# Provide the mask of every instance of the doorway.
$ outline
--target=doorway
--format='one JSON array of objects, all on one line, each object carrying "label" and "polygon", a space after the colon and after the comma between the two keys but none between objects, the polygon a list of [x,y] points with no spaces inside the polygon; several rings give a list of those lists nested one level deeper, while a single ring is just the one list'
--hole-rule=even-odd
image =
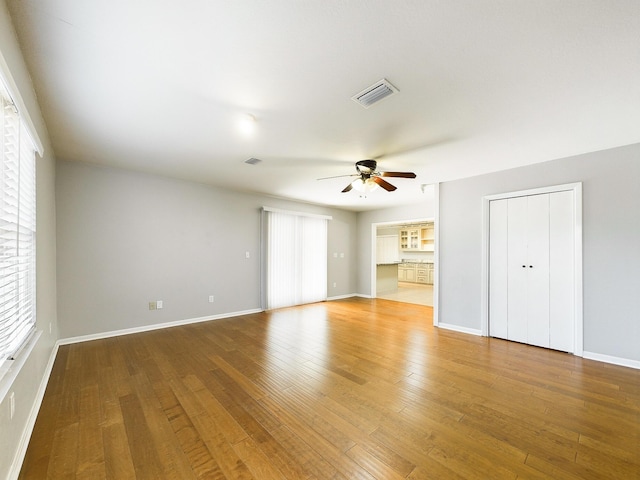
[{"label": "doorway", "polygon": [[388,222],[373,224],[374,240],[374,256],[372,282],[372,292],[374,297],[395,301],[434,307],[435,261],[435,230],[434,219],[430,218],[405,221]]}]

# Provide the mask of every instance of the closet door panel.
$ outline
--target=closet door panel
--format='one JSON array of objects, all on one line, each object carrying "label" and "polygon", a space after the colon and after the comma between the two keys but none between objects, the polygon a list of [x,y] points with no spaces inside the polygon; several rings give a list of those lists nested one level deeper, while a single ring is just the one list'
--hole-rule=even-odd
[{"label": "closet door panel", "polygon": [[514,341],[527,343],[527,247],[526,239],[527,227],[527,197],[518,197],[508,199],[507,253],[508,275],[507,295],[508,339]]},{"label": "closet door panel", "polygon": [[550,283],[550,348],[570,352],[574,352],[574,334],[573,329],[575,314],[574,284],[575,280],[574,252],[575,248],[574,205],[573,192],[567,191],[550,194],[550,263]]},{"label": "closet door panel", "polygon": [[527,262],[526,266],[527,274],[527,343],[543,347],[549,347],[549,218],[549,194],[528,196],[527,209]]},{"label": "closet door panel", "polygon": [[508,297],[508,246],[507,242],[508,236],[507,232],[508,222],[508,200],[491,200],[489,207],[490,236],[489,247],[489,335],[494,337],[508,339],[508,317],[507,313]]}]

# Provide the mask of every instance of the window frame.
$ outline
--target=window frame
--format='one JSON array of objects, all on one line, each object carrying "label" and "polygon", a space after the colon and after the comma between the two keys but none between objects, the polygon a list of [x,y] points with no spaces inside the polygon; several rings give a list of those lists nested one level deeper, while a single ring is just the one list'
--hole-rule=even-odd
[{"label": "window frame", "polygon": [[[36,210],[36,152],[41,153],[39,141],[34,141],[30,120],[18,108],[4,78],[0,76],[0,169],[0,281],[0,335],[5,335],[0,340],[0,402],[2,402],[42,332],[37,331],[36,296],[36,237],[37,233]],[[0,62],[1,68],[5,62]]]}]

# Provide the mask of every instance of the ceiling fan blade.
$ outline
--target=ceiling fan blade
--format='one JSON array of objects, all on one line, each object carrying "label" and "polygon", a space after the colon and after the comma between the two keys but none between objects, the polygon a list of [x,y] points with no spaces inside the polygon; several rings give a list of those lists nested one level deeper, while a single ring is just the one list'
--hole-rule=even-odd
[{"label": "ceiling fan blade", "polygon": [[385,177],[391,177],[410,178],[416,178],[416,174],[412,172],[380,172],[380,176]]},{"label": "ceiling fan blade", "polygon": [[372,180],[383,188],[388,191],[392,191],[396,190],[396,187],[384,180],[378,176],[374,176],[376,177],[371,177]]},{"label": "ceiling fan blade", "polygon": [[349,177],[353,177],[360,176],[356,174],[352,174],[350,175],[342,175],[326,177],[319,178],[316,180],[323,180],[337,178]]},{"label": "ceiling fan blade", "polygon": [[351,191],[353,187],[351,182],[350,184],[346,185],[348,186],[344,188],[341,193],[345,193]]}]

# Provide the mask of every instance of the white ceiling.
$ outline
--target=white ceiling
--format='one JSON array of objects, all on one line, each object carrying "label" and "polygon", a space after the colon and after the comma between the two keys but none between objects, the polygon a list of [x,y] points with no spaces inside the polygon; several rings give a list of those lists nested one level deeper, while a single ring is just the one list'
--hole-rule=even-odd
[{"label": "white ceiling", "polygon": [[[634,0],[198,0],[7,0],[58,159],[108,165],[355,210],[366,210],[421,200],[421,185],[640,142],[640,1]],[[380,189],[361,199],[357,192],[340,193],[350,178],[316,181],[320,177],[355,173],[354,161],[378,157],[380,170],[416,171],[417,179],[388,179],[399,188],[391,194]],[[350,97],[384,77],[401,91],[366,110]],[[254,136],[241,135],[236,122],[248,112],[257,118]],[[243,162],[252,156],[264,161],[254,167]]]}]

